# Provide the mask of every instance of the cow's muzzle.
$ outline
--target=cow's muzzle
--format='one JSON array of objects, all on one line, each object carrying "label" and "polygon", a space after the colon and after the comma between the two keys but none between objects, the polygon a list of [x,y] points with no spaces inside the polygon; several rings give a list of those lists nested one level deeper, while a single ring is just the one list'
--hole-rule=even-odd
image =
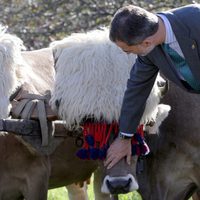
[{"label": "cow's muzzle", "polygon": [[138,189],[138,184],[134,177],[130,174],[126,175],[128,176],[116,177],[111,177],[107,175],[104,179],[103,184],[101,189],[102,193],[113,194],[122,194],[130,192]]}]

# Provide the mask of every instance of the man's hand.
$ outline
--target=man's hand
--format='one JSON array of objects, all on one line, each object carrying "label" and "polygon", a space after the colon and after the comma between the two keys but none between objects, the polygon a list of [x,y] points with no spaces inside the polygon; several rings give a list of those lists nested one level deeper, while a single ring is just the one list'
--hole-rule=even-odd
[{"label": "man's hand", "polygon": [[103,165],[107,167],[107,169],[113,168],[112,167],[124,157],[126,157],[127,162],[130,166],[131,162],[131,139],[126,139],[116,138],[109,148],[107,152],[107,156],[105,161]]}]

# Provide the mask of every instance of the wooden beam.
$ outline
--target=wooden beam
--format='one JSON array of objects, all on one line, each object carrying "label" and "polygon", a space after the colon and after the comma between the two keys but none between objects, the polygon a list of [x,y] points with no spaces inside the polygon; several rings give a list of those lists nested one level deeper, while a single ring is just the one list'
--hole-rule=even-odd
[{"label": "wooden beam", "polygon": [[18,135],[24,135],[37,136],[41,134],[40,131],[40,127],[39,122],[35,120],[19,119],[0,119],[0,131],[11,132]]}]

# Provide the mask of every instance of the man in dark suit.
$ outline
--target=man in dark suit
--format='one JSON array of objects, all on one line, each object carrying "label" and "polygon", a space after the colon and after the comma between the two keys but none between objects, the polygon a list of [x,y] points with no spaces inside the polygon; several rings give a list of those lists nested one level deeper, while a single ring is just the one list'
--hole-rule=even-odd
[{"label": "man in dark suit", "polygon": [[146,101],[150,93],[159,70],[167,78],[179,86],[183,89],[193,93],[200,93],[200,4],[194,4],[163,12],[153,14],[139,7],[130,5],[122,8],[117,11],[111,23],[110,32],[110,39],[123,50],[128,53],[133,53],[139,55],[130,73],[130,78],[128,79],[126,93],[125,91],[120,118],[120,128],[119,137],[113,142],[108,150],[106,159],[104,164],[109,168],[116,164],[121,159],[125,157],[127,158],[127,162],[130,163],[131,153],[131,140],[138,126],[144,110]]}]

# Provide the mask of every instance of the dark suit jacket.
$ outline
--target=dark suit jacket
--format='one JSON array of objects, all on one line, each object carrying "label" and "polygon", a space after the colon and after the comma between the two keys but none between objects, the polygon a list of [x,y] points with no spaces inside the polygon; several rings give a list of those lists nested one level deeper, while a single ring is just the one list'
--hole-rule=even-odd
[{"label": "dark suit jacket", "polygon": [[[196,93],[198,92],[188,88],[187,89],[180,79],[169,57],[163,50],[161,45],[155,47],[153,51],[146,56],[139,56],[131,71],[129,79],[127,83],[127,89],[125,93],[121,111],[120,122],[120,131],[127,133],[135,133],[140,120],[145,108],[145,103],[150,93],[156,78],[159,69],[163,75],[168,79],[172,81],[183,89],[188,90],[186,91]],[[200,81],[200,4],[194,4],[187,6],[161,13],[159,14],[164,14],[168,19],[172,27],[174,33],[187,62],[195,78]]]}]

